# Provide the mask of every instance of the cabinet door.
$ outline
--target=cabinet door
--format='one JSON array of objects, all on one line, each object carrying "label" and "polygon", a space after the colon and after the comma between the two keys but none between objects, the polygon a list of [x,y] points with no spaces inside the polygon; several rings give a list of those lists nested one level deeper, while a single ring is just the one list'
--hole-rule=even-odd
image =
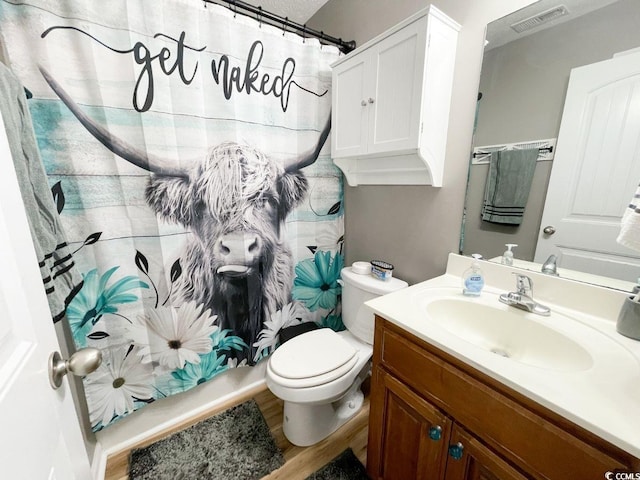
[{"label": "cabinet door", "polygon": [[366,51],[335,67],[333,74],[333,95],[332,100],[333,122],[331,134],[332,144],[332,157],[337,158],[365,154],[367,150],[367,136],[369,105],[365,91],[367,87],[366,83],[370,81],[370,63],[366,60],[370,57]]},{"label": "cabinet door", "polygon": [[373,479],[395,480],[419,479],[426,480],[434,480],[442,478],[451,428],[451,420],[430,404],[418,396],[414,392],[380,368],[376,368],[373,379],[370,418],[368,461],[368,473]]},{"label": "cabinet door", "polygon": [[445,480],[527,480],[527,478],[503,460],[473,436],[458,425],[454,425],[449,446]]},{"label": "cabinet door", "polygon": [[419,143],[426,47],[427,25],[428,17],[423,17],[370,48],[375,81],[373,91],[367,98],[369,113],[369,130],[368,153],[382,153],[393,151],[397,154],[416,149]]}]

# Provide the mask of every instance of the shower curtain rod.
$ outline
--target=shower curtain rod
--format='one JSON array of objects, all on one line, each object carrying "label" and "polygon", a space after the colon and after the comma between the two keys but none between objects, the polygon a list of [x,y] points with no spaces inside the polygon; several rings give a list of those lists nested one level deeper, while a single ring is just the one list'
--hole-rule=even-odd
[{"label": "shower curtain rod", "polygon": [[265,10],[260,7],[256,7],[241,0],[202,0],[206,6],[207,3],[216,4],[225,3],[227,7],[235,12],[248,16],[255,16],[258,21],[280,28],[286,31],[291,31],[300,34],[304,37],[311,37],[319,39],[321,43],[326,44],[335,45],[345,54],[355,49],[356,45],[356,41],[344,41],[340,38],[336,38],[319,31],[309,28],[305,24],[303,25],[271,12]]}]

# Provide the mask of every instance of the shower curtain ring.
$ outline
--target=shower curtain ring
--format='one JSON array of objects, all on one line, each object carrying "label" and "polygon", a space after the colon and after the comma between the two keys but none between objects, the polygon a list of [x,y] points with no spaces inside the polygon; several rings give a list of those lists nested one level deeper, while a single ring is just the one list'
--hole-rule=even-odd
[{"label": "shower curtain ring", "polygon": [[283,37],[285,36],[286,32],[286,26],[288,22],[288,15],[283,21]]},{"label": "shower curtain ring", "polygon": [[306,43],[306,24],[304,24],[303,27],[303,43]]},{"label": "shower curtain ring", "polygon": [[236,0],[233,0],[234,12],[234,19],[236,18],[237,14],[237,4]]},{"label": "shower curtain ring", "polygon": [[262,6],[259,6],[258,9],[258,14],[259,28],[263,27],[262,26]]}]

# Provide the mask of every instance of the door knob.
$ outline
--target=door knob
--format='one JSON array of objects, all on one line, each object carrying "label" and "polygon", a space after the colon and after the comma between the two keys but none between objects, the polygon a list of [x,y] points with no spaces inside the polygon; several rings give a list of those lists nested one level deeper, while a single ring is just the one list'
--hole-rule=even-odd
[{"label": "door knob", "polygon": [[543,229],[543,233],[549,235],[553,235],[556,231],[554,227],[552,226],[547,226]]},{"label": "door knob", "polygon": [[368,103],[371,104],[373,104],[374,103],[374,99],[370,97],[368,99]]},{"label": "door knob", "polygon": [[77,376],[85,376],[94,371],[99,367],[102,362],[102,352],[95,348],[83,348],[74,353],[68,360],[63,359],[59,352],[55,351],[50,355],[48,365],[49,377],[50,383],[53,389],[58,389],[61,385],[64,374],[71,373]]},{"label": "door knob", "polygon": [[363,107],[367,105],[367,102],[364,100],[361,101],[361,106],[363,106]]}]

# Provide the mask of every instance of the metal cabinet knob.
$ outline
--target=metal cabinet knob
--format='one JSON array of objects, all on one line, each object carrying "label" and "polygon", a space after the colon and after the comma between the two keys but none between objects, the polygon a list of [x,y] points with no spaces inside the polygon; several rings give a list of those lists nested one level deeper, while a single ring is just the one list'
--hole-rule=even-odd
[{"label": "metal cabinet knob", "polygon": [[371,104],[373,104],[374,103],[374,99],[370,97],[368,99],[368,103]]},{"label": "metal cabinet knob", "polygon": [[94,371],[102,364],[102,353],[99,349],[93,348],[83,348],[74,353],[68,360],[63,359],[59,352],[55,351],[50,355],[48,365],[49,377],[50,383],[53,389],[57,389],[61,386],[63,377],[68,373],[78,376],[85,376]]},{"label": "metal cabinet knob", "polygon": [[554,227],[552,226],[547,226],[543,229],[543,233],[549,235],[553,235],[556,231]]},{"label": "metal cabinet knob", "polygon": [[363,106],[363,107],[367,105],[367,102],[364,100],[361,101],[361,106]]}]

